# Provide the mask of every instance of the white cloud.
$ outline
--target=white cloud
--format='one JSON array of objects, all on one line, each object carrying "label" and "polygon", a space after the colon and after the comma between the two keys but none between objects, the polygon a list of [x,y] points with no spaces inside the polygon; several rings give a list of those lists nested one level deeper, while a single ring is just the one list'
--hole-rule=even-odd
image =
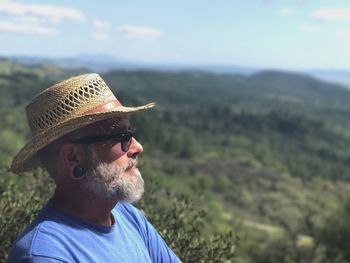
[{"label": "white cloud", "polygon": [[343,30],[339,30],[336,32],[336,36],[342,38],[350,38],[350,29],[341,29]]},{"label": "white cloud", "polygon": [[97,29],[108,29],[112,26],[111,25],[109,22],[97,19],[94,19],[93,22],[93,26]]},{"label": "white cloud", "polygon": [[2,31],[14,33],[20,33],[33,34],[40,35],[53,36],[57,34],[56,30],[54,28],[46,27],[38,25],[23,24],[0,21],[0,31]]},{"label": "white cloud", "polygon": [[281,9],[279,13],[280,13],[281,16],[288,16],[292,15],[293,11],[287,8],[282,8],[284,9]]},{"label": "white cloud", "polygon": [[97,40],[107,40],[110,38],[109,31],[111,25],[108,21],[104,21],[99,19],[93,19],[92,23],[94,28],[94,30],[91,34],[92,37]]},{"label": "white cloud", "polygon": [[164,33],[161,31],[157,29],[143,26],[135,25],[123,25],[118,28],[118,32],[124,34],[128,37],[133,38],[157,38],[161,37]]},{"label": "white cloud", "polygon": [[34,17],[46,20],[53,22],[58,22],[64,19],[79,21],[85,21],[85,15],[79,10],[74,8],[57,6],[51,5],[31,4],[27,4],[12,2],[0,2],[0,13],[6,14],[8,15],[21,17],[25,16]]},{"label": "white cloud", "polygon": [[39,21],[39,19],[38,18],[34,16],[29,16],[25,15],[17,18],[19,18],[19,22],[20,21],[24,23],[38,23]]},{"label": "white cloud", "polygon": [[328,9],[321,9],[317,10],[313,13],[313,17],[317,19],[328,21],[350,21],[350,8],[330,8]]},{"label": "white cloud", "polygon": [[300,28],[301,31],[306,32],[320,32],[321,30],[320,26],[316,25],[301,25]]},{"label": "white cloud", "polygon": [[108,33],[102,32],[96,32],[98,31],[94,32],[91,35],[94,39],[99,40],[107,40],[111,37],[110,36]]}]

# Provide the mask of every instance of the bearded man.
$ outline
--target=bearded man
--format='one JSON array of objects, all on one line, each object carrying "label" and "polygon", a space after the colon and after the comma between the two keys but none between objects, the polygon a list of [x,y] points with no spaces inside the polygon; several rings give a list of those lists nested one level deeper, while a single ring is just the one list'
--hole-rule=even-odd
[{"label": "bearded man", "polygon": [[45,90],[32,100],[26,108],[27,117],[32,133],[33,138],[14,158],[11,168],[16,173],[30,170],[41,164],[53,178],[56,188],[53,196],[35,219],[14,242],[9,254],[8,262],[128,262],[179,262],[178,258],[140,211],[130,204],[140,199],[144,190],[144,182],[137,166],[137,156],[143,152],[143,147],[134,137],[134,132],[128,120],[129,114],[146,110],[154,107],[154,103],[138,107],[126,107],[121,104],[98,74],[87,74],[68,79]]}]

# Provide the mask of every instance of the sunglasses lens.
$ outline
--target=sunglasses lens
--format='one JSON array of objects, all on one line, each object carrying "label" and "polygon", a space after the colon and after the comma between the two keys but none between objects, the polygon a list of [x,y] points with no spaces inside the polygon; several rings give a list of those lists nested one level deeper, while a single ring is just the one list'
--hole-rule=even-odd
[{"label": "sunglasses lens", "polygon": [[132,142],[132,138],[135,137],[135,130],[131,130],[119,134],[115,134],[99,135],[99,136],[83,138],[72,141],[73,143],[88,144],[97,143],[105,141],[109,141],[110,148],[117,144],[121,143],[121,148],[124,152],[128,151],[130,147]]},{"label": "sunglasses lens", "polygon": [[125,138],[125,139],[121,141],[121,145],[122,151],[127,152],[129,149],[131,145],[132,139],[132,137],[128,137],[130,138]]},{"label": "sunglasses lens", "polygon": [[132,138],[136,138],[138,135],[138,133],[136,129],[135,129],[131,130],[131,131],[127,133],[126,137],[121,140],[121,149],[125,152],[127,152],[129,149],[132,143]]}]

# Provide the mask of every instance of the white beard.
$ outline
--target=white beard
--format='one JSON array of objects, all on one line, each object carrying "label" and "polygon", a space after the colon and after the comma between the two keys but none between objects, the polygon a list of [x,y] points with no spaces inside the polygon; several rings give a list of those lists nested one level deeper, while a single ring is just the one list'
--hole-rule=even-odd
[{"label": "white beard", "polygon": [[[132,203],[138,201],[142,196],[144,192],[144,181],[139,170],[135,167],[137,163],[137,159],[130,159],[125,165],[118,165],[105,163],[98,161],[94,154],[92,153],[90,165],[91,168],[87,170],[85,185],[89,190],[102,197],[110,199],[115,199],[118,201],[126,201]],[[128,174],[125,174],[125,171],[134,165],[133,169],[128,171]]]}]

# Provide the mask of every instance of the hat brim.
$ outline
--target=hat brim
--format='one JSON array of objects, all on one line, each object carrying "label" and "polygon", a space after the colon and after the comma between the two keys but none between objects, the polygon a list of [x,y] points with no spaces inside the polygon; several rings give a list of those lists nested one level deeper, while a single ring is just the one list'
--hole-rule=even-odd
[{"label": "hat brim", "polygon": [[18,153],[14,158],[11,165],[11,171],[16,173],[28,171],[35,168],[40,165],[40,161],[36,153],[46,146],[60,138],[78,129],[94,123],[100,121],[116,117],[143,111],[153,108],[155,105],[155,103],[150,103],[144,106],[134,107],[130,107],[120,106],[112,110],[107,112],[103,112],[87,114],[83,116],[77,117],[68,121],[50,128],[44,132],[33,137]]}]

